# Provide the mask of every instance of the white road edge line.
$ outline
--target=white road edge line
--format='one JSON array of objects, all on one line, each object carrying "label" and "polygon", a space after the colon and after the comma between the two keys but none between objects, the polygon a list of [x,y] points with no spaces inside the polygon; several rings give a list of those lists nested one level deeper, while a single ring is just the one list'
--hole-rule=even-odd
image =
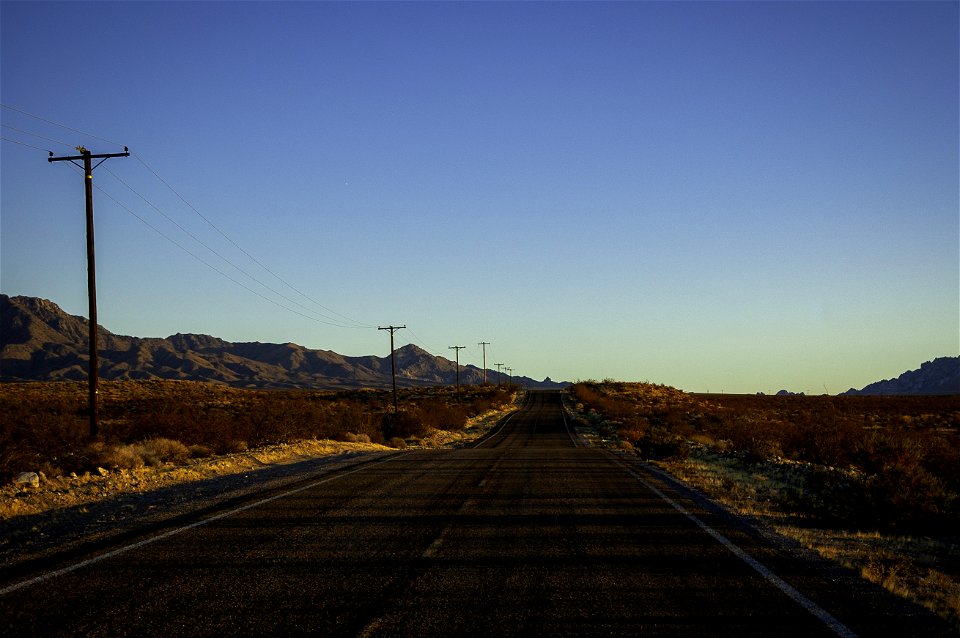
[{"label": "white road edge line", "polygon": [[473,445],[473,449],[480,449],[480,446],[484,444],[489,440],[498,435],[503,428],[506,424],[519,410],[511,413],[501,421],[499,427],[481,440]]},{"label": "white road edge line", "polygon": [[569,426],[567,417],[566,408],[563,402],[563,397],[561,394],[561,413],[566,431],[573,444],[574,448],[580,447],[574,435]]},{"label": "white road edge line", "polygon": [[164,533],[117,549],[60,569],[40,575],[31,579],[14,584],[0,590],[0,597],[16,591],[75,571],[82,568],[168,538],[181,533],[265,504],[318,486],[361,471],[377,465],[391,461],[403,455],[399,454],[375,462],[371,465],[367,465],[311,483],[289,491],[239,507]]},{"label": "white road edge line", "polygon": [[686,517],[719,542],[727,549],[755,570],[769,582],[825,624],[837,635],[846,638],[857,638],[857,634],[843,624],[824,609],[820,607],[732,542],[709,526],[681,505],[673,500],[636,472],[618,459],[614,459],[624,470]]}]

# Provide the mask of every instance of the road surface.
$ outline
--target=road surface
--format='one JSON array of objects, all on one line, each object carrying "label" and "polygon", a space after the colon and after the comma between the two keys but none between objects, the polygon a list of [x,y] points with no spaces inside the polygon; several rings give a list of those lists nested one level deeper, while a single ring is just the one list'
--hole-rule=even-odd
[{"label": "road surface", "polygon": [[46,561],[29,574],[0,574],[0,626],[5,636],[298,636],[432,636],[633,635],[656,636],[928,636],[948,633],[935,618],[844,572],[794,550],[775,547],[744,524],[639,463],[607,451],[579,446],[566,425],[558,392],[531,393],[524,407],[473,449],[399,453],[344,470],[304,478],[301,483],[251,497],[247,501],[115,546]]}]

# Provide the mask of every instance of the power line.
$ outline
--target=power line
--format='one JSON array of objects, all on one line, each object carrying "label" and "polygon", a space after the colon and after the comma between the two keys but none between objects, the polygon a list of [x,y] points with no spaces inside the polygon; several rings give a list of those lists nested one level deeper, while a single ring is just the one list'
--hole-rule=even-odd
[{"label": "power line", "polygon": [[345,320],[355,324],[359,327],[372,328],[373,326],[353,319],[321,304],[298,289],[274,272],[242,247],[195,207],[166,180],[162,177],[137,154],[132,154],[136,159],[188,207],[225,239],[257,265],[292,290],[313,304]]},{"label": "power line", "polygon": [[2,140],[16,144],[26,147],[44,152],[53,152],[48,149],[43,148],[30,144],[20,141],[16,140],[6,137],[0,137]]},{"label": "power line", "polygon": [[148,221],[104,190],[98,186],[94,187],[121,208],[136,218],[159,235],[204,265],[239,286],[259,297],[287,311],[315,322],[336,327],[349,328],[354,326],[346,326],[329,322],[300,312],[286,306],[250,287],[221,270],[157,228]]},{"label": "power line", "polygon": [[345,328],[360,329],[364,326],[347,325],[335,318],[315,311],[303,305],[264,283],[210,246],[167,214],[117,175],[108,169],[104,169],[112,176],[162,216],[199,244],[239,272],[260,286],[288,302],[312,314],[318,315],[329,321],[324,323],[335,326]]},{"label": "power line", "polygon": [[0,124],[4,128],[44,140],[65,146],[69,148],[73,148],[73,145],[67,143],[62,141],[47,137],[6,124]]},{"label": "power line", "polygon": [[417,344],[424,350],[430,353],[434,352],[437,349],[431,347],[422,340],[412,329],[406,328],[410,333],[413,337],[413,343]]},{"label": "power line", "polygon": [[62,124],[13,106],[0,103],[0,106],[33,118],[64,129],[76,133],[116,146],[123,147],[124,145],[90,133]]}]

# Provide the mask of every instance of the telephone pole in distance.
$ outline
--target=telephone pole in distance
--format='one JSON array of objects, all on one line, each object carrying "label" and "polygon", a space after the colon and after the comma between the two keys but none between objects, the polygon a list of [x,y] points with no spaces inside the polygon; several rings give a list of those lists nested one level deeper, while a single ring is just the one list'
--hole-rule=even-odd
[{"label": "telephone pole in distance", "polygon": [[454,349],[455,351],[456,364],[455,368],[456,374],[456,390],[457,400],[459,404],[460,398],[459,368],[459,350],[467,347],[465,346],[451,346],[447,349]]},{"label": "telephone pole in distance", "polygon": [[487,385],[487,372],[485,358],[485,346],[490,344],[490,342],[479,342],[478,345],[482,346],[483,356],[483,364],[482,368],[483,376],[483,385]]},{"label": "telephone pole in distance", "polygon": [[385,327],[378,327],[378,330],[389,330],[390,334],[391,361],[392,379],[393,390],[394,412],[398,413],[398,405],[396,379],[395,350],[394,352],[394,332],[397,330],[406,328],[406,326],[391,326]]},{"label": "telephone pole in distance", "polygon": [[[83,161],[85,191],[87,260],[89,317],[89,340],[88,344],[89,354],[88,390],[89,414],[89,434],[92,439],[99,435],[99,417],[97,400],[99,364],[98,358],[96,286],[94,239],[93,196],[92,171],[109,158],[129,156],[129,150],[124,146],[124,153],[102,154],[93,154],[81,145],[75,148],[81,155],[54,157],[51,151],[47,162],[69,161],[75,164],[79,160]],[[96,166],[92,165],[92,159],[100,159]]]},{"label": "telephone pole in distance", "polygon": [[497,382],[498,388],[501,384],[501,368],[505,365],[502,363],[497,363],[493,364],[497,367]]}]

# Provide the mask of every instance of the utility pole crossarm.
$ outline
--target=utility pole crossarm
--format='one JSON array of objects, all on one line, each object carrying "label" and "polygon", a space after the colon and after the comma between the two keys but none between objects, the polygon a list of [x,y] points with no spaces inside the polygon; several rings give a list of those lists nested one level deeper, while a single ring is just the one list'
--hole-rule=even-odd
[{"label": "utility pole crossarm", "polygon": [[[88,156],[91,159],[105,159],[119,157],[129,157],[130,154],[128,150],[122,153],[102,154],[90,154],[89,152],[76,156],[72,156],[54,157],[51,151],[47,161],[49,162],[85,160]],[[83,149],[83,147],[78,147],[78,150]]]}]

